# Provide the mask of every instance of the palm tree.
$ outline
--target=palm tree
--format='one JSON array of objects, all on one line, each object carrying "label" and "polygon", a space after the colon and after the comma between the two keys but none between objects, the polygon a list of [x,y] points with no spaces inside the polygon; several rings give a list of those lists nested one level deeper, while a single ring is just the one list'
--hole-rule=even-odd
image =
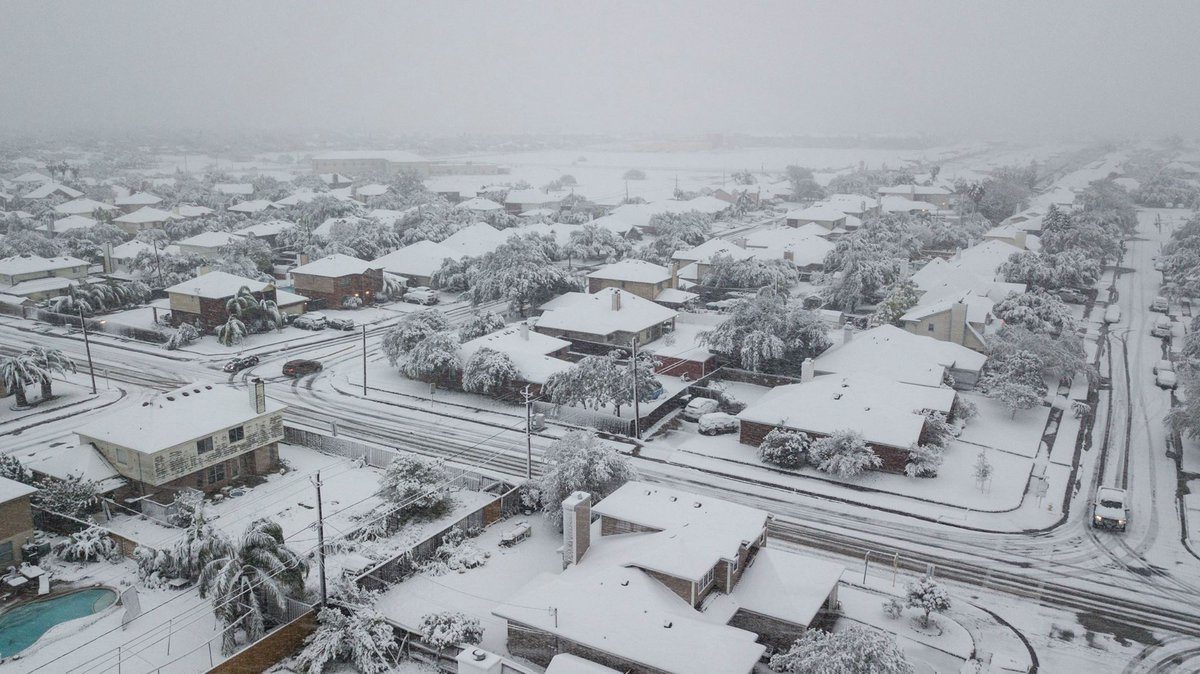
[{"label": "palm tree", "polygon": [[220,344],[224,346],[231,346],[240,341],[247,332],[245,324],[234,315],[230,315],[226,323],[221,325],[216,328],[216,336]]},{"label": "palm tree", "polygon": [[250,524],[238,542],[225,549],[222,554],[205,565],[200,575],[198,587],[201,598],[211,594],[215,613],[224,623],[222,650],[228,655],[236,648],[236,633],[239,628],[245,631],[248,640],[252,642],[265,635],[264,609],[271,607],[281,611],[285,608],[285,591],[298,594],[303,591],[303,580],[308,570],[306,560],[285,545],[281,527],[271,520],[261,519]]},{"label": "palm tree", "polygon": [[40,381],[50,376],[37,362],[34,358],[27,353],[23,353],[16,356],[3,359],[0,363],[0,377],[3,381],[6,388],[16,396],[16,406],[20,408],[28,406],[26,395],[24,387],[27,382]]},{"label": "palm tree", "polygon": [[68,371],[77,372],[76,364],[71,358],[59,350],[38,346],[27,349],[26,354],[30,356],[47,375],[39,379],[41,386],[41,401],[49,400],[52,395],[52,381],[51,376],[55,373],[64,374]]}]

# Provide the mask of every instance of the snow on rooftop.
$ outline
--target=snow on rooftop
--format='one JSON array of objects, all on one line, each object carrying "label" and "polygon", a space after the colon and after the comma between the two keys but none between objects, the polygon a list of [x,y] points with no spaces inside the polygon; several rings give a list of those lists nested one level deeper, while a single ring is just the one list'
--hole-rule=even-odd
[{"label": "snow on rooftop", "polygon": [[953,388],[921,386],[893,381],[882,377],[862,373],[846,375],[839,374],[819,376],[808,382],[777,387],[737,415],[740,420],[790,428],[822,435],[845,429],[857,430],[870,443],[906,449],[918,441],[925,422],[921,410],[948,412],[955,396]]},{"label": "snow on rooftop", "polygon": [[199,217],[213,213],[213,209],[207,207],[195,205],[179,205],[173,210],[181,217],[188,218]]},{"label": "snow on rooftop", "polygon": [[169,293],[196,296],[211,299],[221,299],[234,296],[244,286],[248,288],[253,292],[260,292],[271,286],[272,284],[241,277],[221,271],[211,271],[193,279],[185,281],[165,289]]},{"label": "snow on rooftop", "polygon": [[55,232],[63,232],[78,229],[89,228],[99,223],[95,219],[81,215],[71,215],[66,217],[57,219],[53,221],[52,225],[47,225],[40,228],[46,231]]},{"label": "snow on rooftop", "polygon": [[619,671],[568,653],[560,653],[552,658],[544,674],[621,674]]},{"label": "snow on rooftop", "polygon": [[89,265],[86,261],[70,256],[63,256],[48,258],[30,254],[31,255],[18,255],[0,259],[0,274],[13,276],[31,273],[44,272]]},{"label": "snow on rooftop", "polygon": [[631,258],[607,265],[588,274],[587,278],[608,279],[653,284],[669,280],[672,272],[666,267],[646,261]]},{"label": "snow on rooftop", "polygon": [[229,196],[245,196],[253,194],[254,188],[251,183],[218,183],[213,186],[213,190],[221,194]]},{"label": "snow on rooftop", "polygon": [[115,218],[115,222],[134,224],[156,223],[163,222],[176,218],[174,214],[149,206],[145,206],[135,211]]},{"label": "snow on rooftop", "polygon": [[217,231],[206,231],[178,241],[176,245],[203,248],[219,248],[241,240],[243,238],[231,232]]},{"label": "snow on rooftop", "polygon": [[141,241],[135,239],[117,246],[112,249],[111,256],[112,259],[132,259],[142,252],[153,252],[154,248],[151,244]]},{"label": "snow on rooftop", "polygon": [[97,210],[114,210],[115,206],[87,198],[79,198],[57,205],[54,209],[56,213],[67,215],[85,215],[90,214]]},{"label": "snow on rooftop", "polygon": [[245,213],[254,213],[263,211],[272,206],[272,201],[259,199],[261,200],[254,200],[244,201],[227,208],[227,211]]},{"label": "snow on rooftop", "polygon": [[438,270],[446,259],[461,259],[462,253],[436,242],[425,240],[410,245],[377,258],[374,262],[388,272],[404,276],[415,276],[428,277]]},{"label": "snow on rooftop", "polygon": [[883,186],[878,188],[878,193],[882,195],[914,195],[918,196],[941,195],[947,195],[952,194],[952,191],[944,187],[933,185],[913,185],[908,185]]},{"label": "snow on rooftop", "polygon": [[815,238],[824,240],[824,237],[829,235],[830,231],[821,225],[814,223],[807,223],[798,227],[791,227],[785,226],[755,231],[745,236],[745,248],[781,248],[794,243],[806,243]]},{"label": "snow on rooftop", "polygon": [[899,382],[928,386],[941,386],[945,369],[955,369],[979,372],[988,357],[964,346],[912,333],[892,325],[884,325],[854,334],[852,339],[830,348],[813,361],[817,372],[845,374],[872,374]]},{"label": "snow on rooftop", "polygon": [[7,503],[21,497],[34,493],[37,489],[29,485],[4,477],[0,477],[0,503]]},{"label": "snow on rooftop", "polygon": [[278,208],[287,207],[309,202],[322,195],[309,189],[303,189],[295,192],[288,196],[273,203],[272,205]]},{"label": "snow on rooftop", "polygon": [[505,202],[509,204],[520,205],[526,205],[533,204],[537,205],[552,204],[556,204],[562,201],[566,197],[570,195],[570,191],[545,192],[538,189],[517,189],[508,191]]},{"label": "snow on rooftop", "polygon": [[426,158],[412,152],[399,150],[347,150],[343,151],[329,151],[313,154],[312,160],[359,160],[380,159],[395,163],[419,163],[428,162]]},{"label": "snow on rooftop", "polygon": [[471,210],[478,212],[488,212],[502,210],[503,206],[496,202],[486,198],[476,197],[460,203],[456,205],[456,208]]},{"label": "snow on rooftop", "polygon": [[224,385],[195,383],[157,395],[153,400],[140,406],[112,412],[76,430],[83,443],[93,439],[108,442],[144,453],[153,453],[245,423],[264,415],[283,410],[285,405],[267,398],[265,411],[261,416],[253,408],[247,391]]},{"label": "snow on rooftop", "polygon": [[752,258],[754,254],[731,242],[719,239],[711,239],[691,249],[673,252],[672,259],[693,262],[710,263],[715,256],[722,255],[731,257],[734,261]]},{"label": "snow on rooftop", "polygon": [[366,261],[348,255],[336,253],[294,268],[291,273],[335,278],[345,276],[365,273],[373,269],[382,269],[381,265],[377,262]]},{"label": "snow on rooftop", "polygon": [[818,204],[801,209],[788,212],[785,217],[788,220],[809,220],[817,222],[834,222],[846,219],[846,214],[842,211],[830,205],[822,205]]},{"label": "snow on rooftop", "polygon": [[[609,335],[616,332],[638,333],[653,326],[670,321],[677,316],[677,312],[618,288],[605,288],[594,294],[579,292],[566,293],[541,306],[544,312],[538,319],[538,327],[571,331],[593,335]],[[619,295],[619,308],[613,309],[613,294]]]},{"label": "snow on rooftop", "polygon": [[[728,319],[729,315],[716,313],[694,313],[680,312],[676,318],[675,330],[652,342],[643,346],[642,350],[660,357],[699,362],[705,362],[714,355],[707,346],[700,341],[700,335],[715,328]],[[665,370],[662,374],[674,376],[680,374]],[[675,292],[693,295],[684,291],[676,290]]]},{"label": "snow on rooftop", "polygon": [[154,205],[162,202],[162,198],[147,192],[138,192],[123,197],[115,198],[114,203],[118,206],[128,206],[137,205],[141,206],[150,205]]},{"label": "snow on rooftop", "polygon": [[38,447],[29,455],[23,457],[23,461],[29,469],[60,479],[68,479],[72,477],[96,481],[99,492],[103,493],[124,485],[125,481],[115,469],[91,443],[75,443],[68,445],[48,446]]},{"label": "snow on rooftop", "polygon": [[508,326],[492,333],[478,337],[462,344],[459,348],[460,359],[464,363],[480,349],[487,348],[506,354],[513,361],[522,380],[543,385],[553,374],[569,369],[572,363],[549,355],[570,347],[570,342],[537,332],[520,324]]},{"label": "snow on rooftop", "polygon": [[356,188],[356,195],[363,197],[372,197],[384,195],[390,189],[387,184],[368,184]]},{"label": "snow on rooftop", "polygon": [[[830,594],[837,585],[845,569],[842,565],[777,549],[762,548],[755,557],[752,569],[745,572],[731,594],[718,596],[717,601],[730,600],[739,608],[759,614],[781,619],[800,625],[810,625],[824,606]],[[719,608],[714,606],[707,609],[713,611]]]},{"label": "snow on rooftop", "polygon": [[824,199],[822,203],[826,204],[846,213],[862,213],[868,210],[876,208],[880,205],[878,200],[872,197],[856,194],[836,193],[830,195]]},{"label": "snow on rooftop", "polygon": [[52,182],[53,178],[37,172],[27,172],[12,179],[12,182],[19,183],[41,183]]},{"label": "snow on rooftop", "polygon": [[253,224],[234,231],[234,234],[245,236],[268,237],[277,235],[296,226],[295,223],[284,220],[270,220]]},{"label": "snow on rooftop", "polygon": [[486,223],[479,222],[459,230],[441,242],[443,246],[457,251],[462,255],[477,257],[493,251],[507,240],[509,235],[498,230]]},{"label": "snow on rooftop", "polygon": [[83,196],[83,192],[55,182],[46,182],[22,196],[27,199],[43,199],[51,196],[55,194],[63,194],[69,198],[73,199]]},{"label": "snow on rooftop", "polygon": [[917,211],[930,212],[938,210],[938,207],[930,203],[922,201],[918,201],[899,196],[884,196],[881,200],[881,207],[883,211],[888,213],[897,212],[906,212]]}]

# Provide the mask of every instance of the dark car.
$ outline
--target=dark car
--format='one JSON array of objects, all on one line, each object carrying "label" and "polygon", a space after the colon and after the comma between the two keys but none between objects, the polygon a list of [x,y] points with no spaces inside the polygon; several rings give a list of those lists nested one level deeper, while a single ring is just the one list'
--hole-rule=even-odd
[{"label": "dark car", "polygon": [[354,320],[349,318],[330,318],[327,322],[327,326],[332,329],[346,331],[354,330],[356,326]]},{"label": "dark car", "polygon": [[316,373],[322,370],[323,366],[320,362],[313,360],[300,359],[289,361],[283,366],[282,373],[286,376],[297,378]]},{"label": "dark car", "polygon": [[235,373],[248,368],[258,365],[260,361],[257,356],[249,356],[232,359],[223,366],[223,371],[231,373]]}]

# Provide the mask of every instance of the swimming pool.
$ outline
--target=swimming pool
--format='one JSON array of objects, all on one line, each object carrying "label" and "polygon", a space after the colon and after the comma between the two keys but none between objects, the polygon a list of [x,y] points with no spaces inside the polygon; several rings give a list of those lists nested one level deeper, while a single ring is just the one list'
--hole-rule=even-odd
[{"label": "swimming pool", "polygon": [[51,628],[58,624],[97,613],[116,602],[117,595],[114,590],[106,588],[92,588],[78,591],[43,600],[26,603],[0,614],[0,657],[9,657],[29,647]]}]

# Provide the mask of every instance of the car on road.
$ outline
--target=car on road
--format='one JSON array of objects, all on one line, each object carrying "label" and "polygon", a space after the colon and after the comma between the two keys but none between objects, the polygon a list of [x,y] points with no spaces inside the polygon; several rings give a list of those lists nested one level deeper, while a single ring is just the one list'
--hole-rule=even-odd
[{"label": "car on road", "polygon": [[1069,289],[1059,291],[1058,296],[1062,301],[1067,303],[1084,304],[1087,302],[1087,295],[1079,290]]},{"label": "car on road", "polygon": [[424,305],[430,305],[437,304],[439,300],[437,293],[429,287],[420,286],[409,289],[403,296],[402,300],[409,303],[414,303]]},{"label": "car on road", "polygon": [[703,397],[696,397],[689,401],[683,410],[682,415],[685,420],[692,421],[697,421],[703,415],[719,411],[719,402],[715,399]]},{"label": "car on road", "polygon": [[1121,310],[1119,305],[1115,304],[1111,304],[1105,309],[1104,319],[1105,323],[1112,324],[1119,323],[1121,319]]},{"label": "car on road", "polygon": [[330,329],[346,331],[354,330],[356,326],[354,320],[349,318],[331,318],[327,320],[327,325]]},{"label": "car on road", "polygon": [[1165,316],[1162,316],[1157,319],[1151,330],[1151,335],[1155,337],[1166,338],[1171,336],[1171,322],[1169,318]]},{"label": "car on road", "polygon": [[1100,487],[1097,491],[1096,499],[1093,506],[1093,514],[1092,527],[1097,528],[1109,528],[1121,531],[1126,531],[1129,516],[1129,509],[1127,505],[1127,495],[1125,490],[1112,487]]},{"label": "car on road", "polygon": [[1169,307],[1168,300],[1162,296],[1156,296],[1153,300],[1150,306],[1150,312],[1168,313]]},{"label": "car on road", "polygon": [[308,312],[296,318],[293,322],[293,326],[301,329],[310,330],[323,330],[328,324],[328,320],[325,315],[318,312]]},{"label": "car on road", "polygon": [[1175,372],[1171,370],[1161,370],[1161,369],[1156,372],[1156,384],[1157,386],[1166,390],[1174,390],[1177,386],[1177,376]]},{"label": "car on road", "polygon": [[304,359],[290,360],[283,366],[282,371],[283,375],[294,378],[298,378],[319,372],[323,369],[323,365],[319,361]]},{"label": "car on road", "polygon": [[259,365],[260,360],[258,356],[251,356],[241,357],[235,358],[227,362],[222,368],[224,372],[233,373],[239,372],[244,369]]},{"label": "car on road", "polygon": [[704,435],[713,436],[721,434],[734,433],[738,432],[739,428],[739,422],[737,418],[731,415],[721,412],[713,412],[701,415],[698,420],[699,433]]},{"label": "car on road", "polygon": [[1157,375],[1161,371],[1174,371],[1174,369],[1172,361],[1165,359],[1161,359],[1154,364],[1152,372]]}]

